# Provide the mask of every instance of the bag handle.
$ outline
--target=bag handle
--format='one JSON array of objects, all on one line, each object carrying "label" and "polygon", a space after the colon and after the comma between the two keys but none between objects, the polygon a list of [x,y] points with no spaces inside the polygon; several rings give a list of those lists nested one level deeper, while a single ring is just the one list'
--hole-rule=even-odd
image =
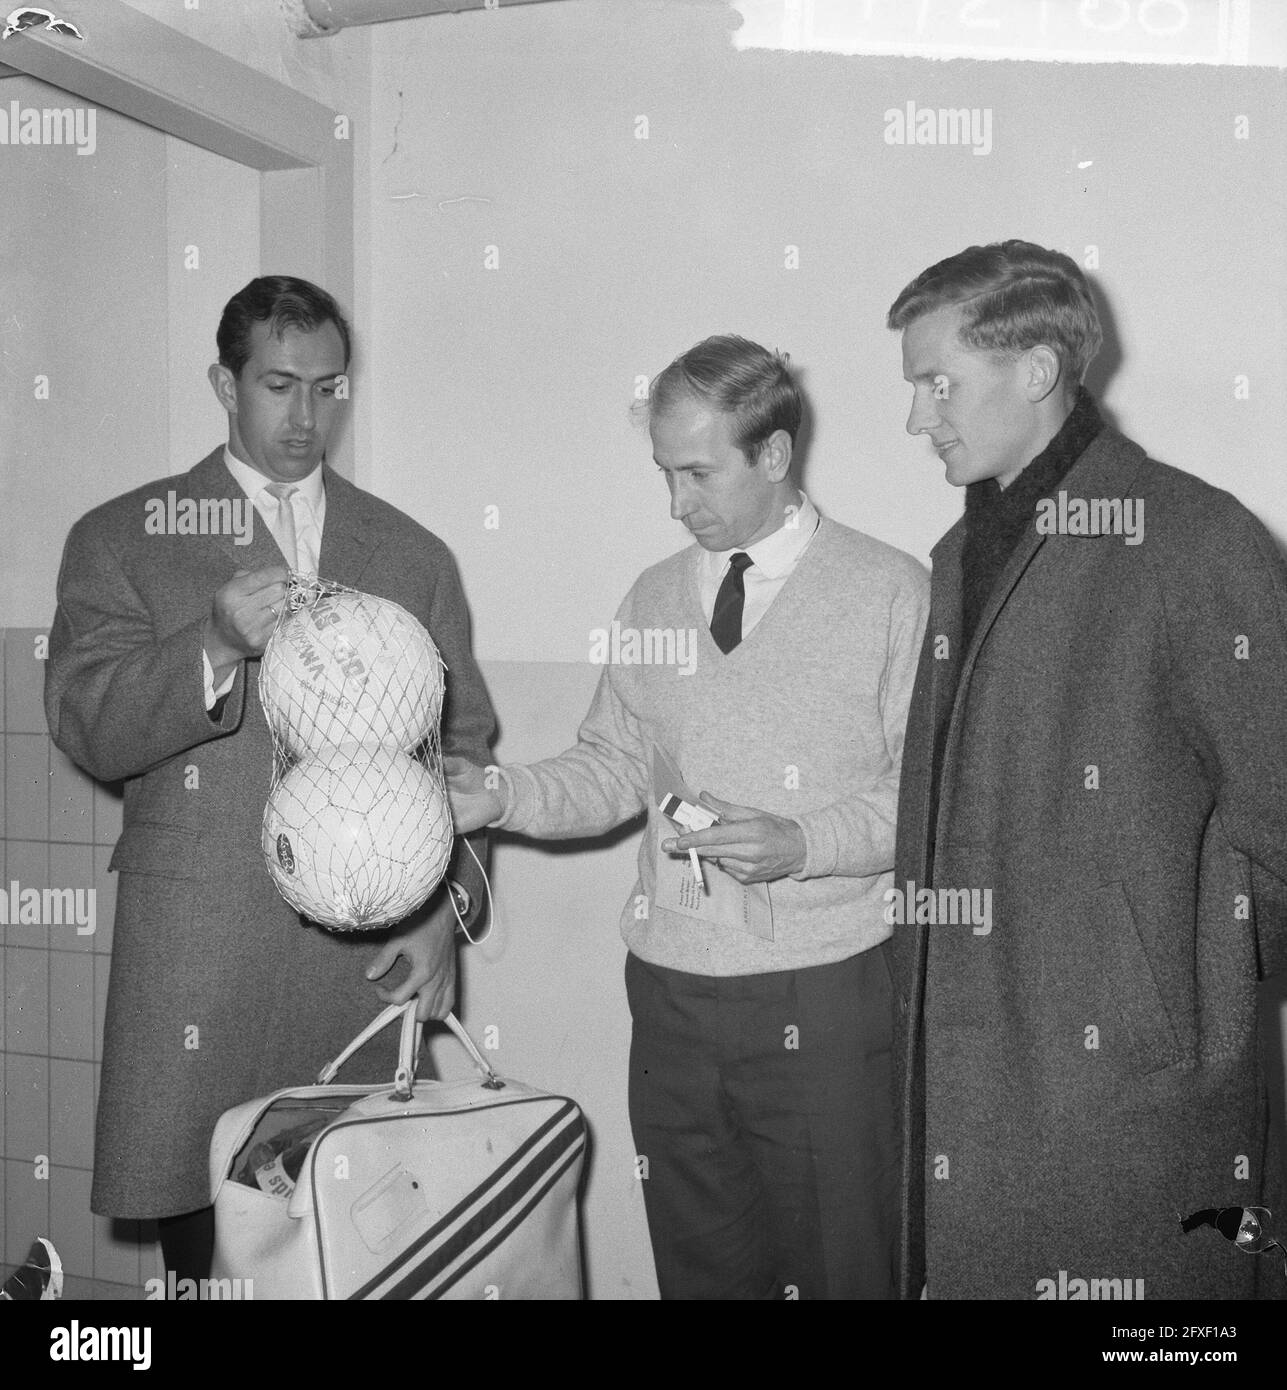
[{"label": "bag handle", "polygon": [[[322,1068],[317,1077],[317,1085],[329,1085],[342,1065],[374,1036],[400,1016],[401,1024],[398,1067],[395,1075],[394,1094],[400,1100],[411,1100],[413,1093],[414,1075],[423,1036],[423,1026],[415,1017],[417,1000],[414,996],[403,1005],[390,1004],[331,1061]],[[505,1084],[496,1074],[454,1014],[450,1012],[444,1020],[468,1053],[485,1078],[482,1084],[488,1089],[501,1090]]]}]

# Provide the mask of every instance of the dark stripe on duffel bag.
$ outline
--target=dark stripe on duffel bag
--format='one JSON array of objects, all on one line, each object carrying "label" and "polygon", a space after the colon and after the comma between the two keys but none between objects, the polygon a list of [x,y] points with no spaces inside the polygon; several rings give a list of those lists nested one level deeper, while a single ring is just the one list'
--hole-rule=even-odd
[{"label": "dark stripe on duffel bag", "polygon": [[[501,1187],[508,1174],[528,1163],[534,1150],[546,1142],[551,1133],[575,1115],[578,1122],[567,1130],[573,1138],[584,1137],[584,1123],[574,1102],[565,1099],[559,1109],[528,1136],[510,1156],[488,1175],[482,1183],[468,1194],[377,1274],[348,1296],[349,1300],[406,1295],[375,1294],[375,1290],[395,1276],[398,1271],[410,1269],[421,1252],[438,1240],[491,1190]],[[429,1258],[440,1269],[445,1264],[434,1251]],[[550,1165],[546,1162],[537,1166],[536,1177]],[[425,1278],[415,1280],[418,1287],[432,1277],[432,1271]],[[524,1177],[520,1171],[518,1181]]]},{"label": "dark stripe on duffel bag", "polygon": [[[430,1260],[410,1273],[387,1298],[415,1298],[438,1299],[489,1255],[517,1229],[548,1192],[580,1158],[584,1149],[585,1132],[583,1124],[569,1130],[547,1151],[551,1156],[551,1162],[532,1166],[533,1181],[524,1184],[526,1195],[520,1190],[511,1201],[505,1201],[515,1184],[491,1203],[463,1228],[459,1238],[461,1250],[470,1244],[464,1233],[472,1231],[473,1238],[482,1239],[489,1230],[495,1229],[493,1237],[456,1269],[446,1276],[438,1287],[425,1291],[439,1270],[448,1267],[459,1252],[444,1253],[443,1260]],[[504,1227],[498,1226],[507,1211],[512,1213]],[[549,1171],[555,1161],[558,1166]],[[541,1173],[548,1173],[541,1181]]]}]

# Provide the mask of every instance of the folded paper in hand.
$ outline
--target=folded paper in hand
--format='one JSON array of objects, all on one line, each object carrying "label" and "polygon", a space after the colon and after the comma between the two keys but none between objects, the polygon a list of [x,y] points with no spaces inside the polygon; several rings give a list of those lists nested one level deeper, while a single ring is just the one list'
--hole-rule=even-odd
[{"label": "folded paper in hand", "polygon": [[[655,822],[656,844],[655,848],[656,906],[697,920],[733,928],[765,940],[773,940],[773,916],[768,884],[742,884],[715,865],[712,859],[702,856],[707,892],[703,892],[686,855],[667,853],[660,844],[684,832],[659,812]],[[695,805],[700,797],[686,783],[673,759],[658,745],[653,745],[651,758],[652,778],[652,803],[654,807],[669,794]]]}]

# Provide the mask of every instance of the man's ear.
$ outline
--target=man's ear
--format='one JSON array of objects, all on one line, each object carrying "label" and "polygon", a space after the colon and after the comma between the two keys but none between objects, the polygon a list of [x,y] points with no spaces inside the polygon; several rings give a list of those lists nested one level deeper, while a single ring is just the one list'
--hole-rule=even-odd
[{"label": "man's ear", "polygon": [[210,365],[207,373],[208,379],[221,406],[229,415],[237,414],[236,380],[230,369],[217,362]]},{"label": "man's ear", "polygon": [[1035,404],[1046,399],[1060,385],[1062,378],[1061,364],[1057,353],[1046,344],[1038,344],[1027,352],[1027,376],[1025,382],[1025,391],[1030,402]]},{"label": "man's ear", "polygon": [[761,447],[760,457],[765,465],[765,476],[774,483],[782,481],[789,473],[792,457],[792,443],[789,433],[780,429],[771,434]]}]

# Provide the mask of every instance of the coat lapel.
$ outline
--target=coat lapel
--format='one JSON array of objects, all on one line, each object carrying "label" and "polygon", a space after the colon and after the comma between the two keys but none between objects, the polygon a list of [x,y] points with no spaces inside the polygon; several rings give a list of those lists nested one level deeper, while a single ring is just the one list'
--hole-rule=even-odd
[{"label": "coat lapel", "polygon": [[[946,719],[959,683],[958,674],[963,668],[963,654],[961,650],[962,608],[962,557],[965,541],[965,520],[963,516],[931,551],[933,590],[931,627],[936,641],[941,637],[946,643],[946,656],[932,660],[930,697],[932,729],[938,730]],[[928,760],[932,762],[932,742]]]},{"label": "coat lapel", "polygon": [[[931,607],[923,644],[900,775],[898,879],[924,882],[930,833],[929,817],[933,798],[933,760],[936,733],[947,716],[957,682],[961,620],[961,579],[960,560],[964,539],[963,517],[932,549]],[[912,846],[910,854],[901,853],[902,846]],[[947,656],[942,655],[945,642]]]},{"label": "coat lapel", "polygon": [[326,509],[319,563],[319,577],[356,588],[382,540],[379,526],[366,507],[363,493],[329,467],[325,466]]},{"label": "coat lapel", "polygon": [[[1032,523],[1016,545],[987,600],[959,671],[942,762],[938,822],[935,828],[935,844],[939,843],[944,829],[943,816],[951,801],[959,742],[962,734],[962,715],[975,665],[990,631],[1049,537],[1037,530],[1035,509]],[[1128,494],[1146,454],[1109,427],[1104,427],[1065,476],[1058,489],[1072,500],[1124,498]],[[940,548],[951,544],[952,564],[945,592],[959,634],[961,611],[961,580],[960,557],[964,544],[964,517],[933,550],[937,574]],[[1062,543],[1058,546],[1060,561],[1067,566],[1070,582],[1074,582],[1073,565],[1082,553]],[[1113,538],[1103,535],[1074,538],[1074,545],[1099,543]]]},{"label": "coat lapel", "polygon": [[[238,569],[250,571],[284,563],[284,558],[270,530],[257,511],[251,507],[251,541],[244,545],[237,544],[234,537],[226,535],[210,536],[210,543],[233,561]],[[224,462],[224,448],[220,446],[190,470],[186,476],[186,490],[179,489],[180,494],[197,499],[225,499],[239,503],[247,502],[246,495]]]},{"label": "coat lapel", "polygon": [[[895,884],[901,891],[907,883],[928,887],[930,820],[934,799],[934,753],[937,731],[947,716],[957,685],[961,623],[961,555],[964,543],[963,516],[932,549],[931,607],[920,660],[901,766]],[[896,1096],[902,1115],[901,1203],[904,1214],[897,1255],[899,1296],[916,1299],[924,1281],[924,1062],[921,1033],[929,927],[912,919],[895,928],[891,939],[895,977],[899,983],[900,1005],[896,1026]]]},{"label": "coat lapel", "polygon": [[[319,567],[320,576],[356,588],[380,540],[379,529],[364,504],[363,493],[327,465],[323,465],[326,507]],[[245,494],[224,463],[222,445],[188,472],[183,486],[176,490],[180,496],[245,501]],[[208,539],[242,569],[253,570],[286,562],[267,523],[254,511],[251,543],[239,546],[231,536],[213,536]]]}]

